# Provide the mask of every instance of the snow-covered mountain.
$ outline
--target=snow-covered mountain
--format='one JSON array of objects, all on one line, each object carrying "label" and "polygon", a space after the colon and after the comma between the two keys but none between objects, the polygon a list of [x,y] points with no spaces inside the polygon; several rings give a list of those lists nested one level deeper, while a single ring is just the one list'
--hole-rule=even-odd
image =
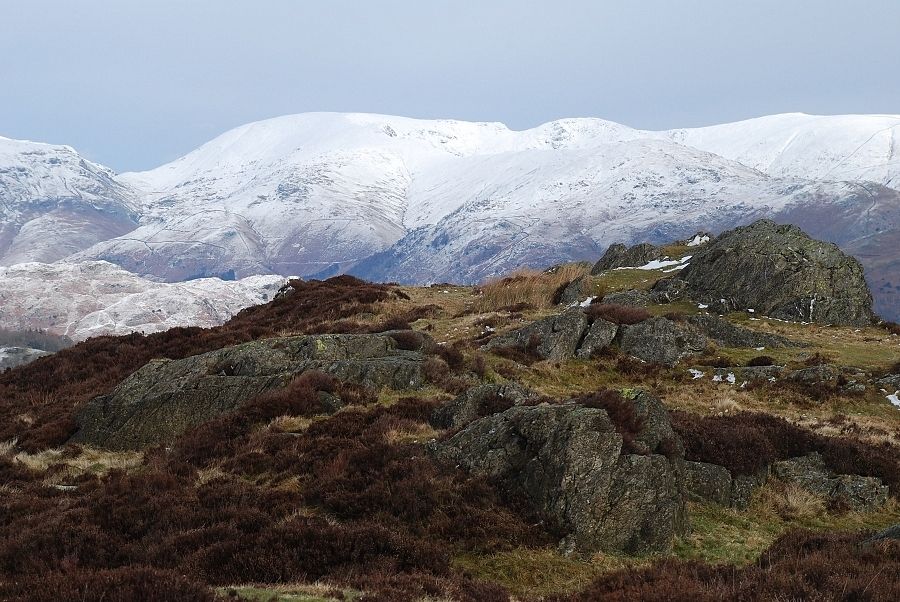
[{"label": "snow-covered mountain", "polygon": [[53,264],[27,263],[0,268],[0,328],[15,330],[39,329],[55,334],[68,336],[76,341],[99,335],[138,332],[153,333],[177,326],[214,326],[222,323],[243,308],[269,301],[287,280],[280,276],[255,276],[231,282],[213,278],[176,283],[161,283],[149,281],[107,262],[96,261],[79,263],[61,262]]},{"label": "snow-covered mountain", "polygon": [[71,147],[0,138],[0,266],[30,261],[55,261],[104,240],[127,233],[136,227],[140,205],[137,195],[131,188],[115,179],[115,174],[106,168],[83,159]]},{"label": "snow-covered mountain", "polygon": [[[176,161],[148,172],[125,174],[118,181],[142,192],[144,203],[140,228],[87,250],[78,257],[109,260],[133,271],[173,281],[192,277],[221,274],[291,273],[305,275],[349,270],[364,259],[402,242],[393,255],[412,248],[408,236],[422,237],[422,227],[440,236],[442,219],[456,225],[452,238],[461,248],[491,220],[503,224],[505,259],[491,257],[486,265],[455,276],[474,279],[503,270],[524,259],[542,260],[532,253],[552,242],[568,242],[573,234],[594,249],[655,229],[672,230],[674,218],[692,224],[730,225],[755,213],[770,214],[816,188],[821,202],[839,201],[848,187],[843,184],[810,186],[809,181],[870,181],[890,187],[897,184],[900,162],[893,144],[900,117],[782,115],[705,128],[650,133],[599,119],[566,119],[523,131],[512,131],[502,124],[413,119],[367,114],[312,113],[270,119],[233,129]],[[424,266],[416,271],[416,280],[449,277]],[[470,252],[490,253],[481,243]],[[535,228],[551,232],[536,239]],[[565,236],[553,241],[553,231]]]},{"label": "snow-covered mountain", "polygon": [[596,258],[610,242],[665,241],[703,230],[717,231],[764,216],[799,224],[812,234],[860,251],[883,312],[900,317],[900,303],[885,302],[900,279],[900,238],[889,234],[900,229],[900,154],[897,144],[900,116],[878,115],[843,116],[778,115],[711,127],[652,132],[597,119],[565,119],[517,132],[501,124],[415,119],[368,114],[312,113],[270,119],[232,129],[176,161],[150,171],[113,176],[99,168],[139,217],[137,227],[97,238],[97,243],[70,256],[67,261],[107,260],[137,274],[172,282],[199,277],[265,274],[326,275],[349,271],[368,278],[411,282],[474,281],[527,265],[538,267],[564,260]]}]

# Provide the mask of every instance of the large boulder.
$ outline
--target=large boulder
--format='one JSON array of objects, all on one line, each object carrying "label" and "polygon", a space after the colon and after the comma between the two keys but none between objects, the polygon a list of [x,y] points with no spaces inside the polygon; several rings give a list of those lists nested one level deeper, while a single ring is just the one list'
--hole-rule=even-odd
[{"label": "large boulder", "polygon": [[827,467],[819,453],[812,453],[802,457],[776,462],[771,467],[771,474],[784,482],[793,483],[833,504],[843,504],[856,511],[870,511],[878,508],[885,504],[888,498],[889,489],[879,478],[854,475],[836,474]]},{"label": "large boulder", "polygon": [[707,303],[717,302],[724,309],[736,310],[753,309],[758,313],[780,319],[842,325],[867,325],[873,322],[872,297],[864,278],[862,265],[855,259],[843,253],[836,245],[812,239],[795,226],[777,224],[768,220],[760,220],[750,225],[725,232],[707,246],[699,248],[679,277],[687,282],[690,298]]},{"label": "large boulder", "polygon": [[584,334],[589,324],[588,318],[581,308],[572,308],[562,313],[538,320],[524,327],[496,336],[481,348],[486,350],[507,347],[531,350],[543,359],[564,360],[574,357]]},{"label": "large boulder", "polygon": [[612,244],[592,268],[591,274],[595,275],[607,270],[623,267],[640,267],[663,256],[662,250],[654,245],[646,243],[642,243],[631,247],[620,244]]},{"label": "large boulder", "polygon": [[394,338],[387,335],[315,335],[262,339],[178,360],[153,360],[132,374],[109,394],[93,399],[77,415],[78,429],[72,441],[110,449],[139,449],[152,445],[171,442],[190,427],[235,409],[245,401],[265,391],[286,385],[291,379],[307,370],[321,370],[343,380],[372,388],[415,389],[423,385],[423,356],[420,351],[400,350]]},{"label": "large boulder", "polygon": [[708,342],[706,336],[696,328],[688,324],[678,322],[661,317],[647,319],[637,324],[622,327],[620,346],[622,351],[646,362],[674,366],[682,358],[703,352]]},{"label": "large boulder", "polygon": [[[651,453],[640,455],[623,452],[623,440],[605,410],[569,403],[517,406],[473,422],[450,438],[433,445],[432,451],[437,458],[467,471],[502,483],[517,495],[522,495],[541,513],[568,533],[560,544],[562,551],[589,555],[599,551],[611,553],[648,553],[669,551],[675,536],[688,532],[680,458]],[[655,406],[645,398],[638,408],[652,424],[642,441],[649,447],[659,448],[659,437],[670,436]]]}]

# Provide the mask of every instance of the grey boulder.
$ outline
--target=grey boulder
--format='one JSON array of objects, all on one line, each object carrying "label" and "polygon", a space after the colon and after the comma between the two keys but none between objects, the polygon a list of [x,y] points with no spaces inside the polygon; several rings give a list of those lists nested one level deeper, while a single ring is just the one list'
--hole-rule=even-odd
[{"label": "grey boulder", "polygon": [[558,360],[564,360],[574,357],[584,334],[588,326],[588,319],[584,312],[581,308],[572,308],[562,313],[538,320],[522,328],[496,336],[481,349],[488,350],[504,347],[513,347],[521,349],[532,347],[535,353],[543,359]]},{"label": "grey boulder", "polygon": [[785,320],[841,325],[868,325],[873,322],[872,297],[865,280],[862,266],[858,260],[843,253],[836,245],[815,240],[795,226],[777,224],[768,220],[760,220],[750,225],[725,232],[714,241],[698,250],[679,277],[687,282],[690,298],[707,303],[717,302],[724,306],[719,310],[741,310],[752,309],[761,314]]},{"label": "grey boulder", "polygon": [[[623,453],[623,441],[605,410],[568,403],[513,407],[501,413],[476,420],[447,440],[435,444],[431,450],[437,458],[474,474],[500,482],[526,498],[537,510],[568,532],[559,546],[563,552],[589,555],[599,551],[611,553],[639,553],[664,552],[671,549],[674,537],[689,531],[685,505],[680,460],[654,453],[643,455]],[[648,434],[647,442],[651,442],[665,430],[658,426],[656,434]]]},{"label": "grey boulder", "polygon": [[646,362],[669,366],[673,366],[684,357],[704,352],[708,342],[705,335],[691,325],[677,322],[661,317],[646,319],[638,324],[621,327],[620,347],[622,351]]}]

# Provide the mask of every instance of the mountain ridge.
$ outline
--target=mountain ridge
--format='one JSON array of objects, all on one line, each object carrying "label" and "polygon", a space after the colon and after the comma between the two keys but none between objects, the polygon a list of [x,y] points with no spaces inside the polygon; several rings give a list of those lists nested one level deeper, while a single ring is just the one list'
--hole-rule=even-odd
[{"label": "mountain ridge", "polygon": [[542,267],[560,261],[596,258],[611,242],[665,242],[702,230],[719,231],[761,217],[797,221],[814,235],[864,251],[881,312],[900,317],[900,302],[892,284],[900,280],[900,260],[866,242],[900,227],[900,164],[895,147],[900,115],[822,116],[788,113],[698,128],[647,131],[596,118],[560,119],[525,130],[513,130],[501,123],[416,119],[364,113],[303,113],[249,123],[225,132],[177,160],[148,171],[110,176],[131,203],[130,220],[36,259],[106,260],[145,277],[172,282],[219,275],[279,274],[305,277],[350,272],[366,278],[424,282],[443,280],[473,282],[524,266]]}]

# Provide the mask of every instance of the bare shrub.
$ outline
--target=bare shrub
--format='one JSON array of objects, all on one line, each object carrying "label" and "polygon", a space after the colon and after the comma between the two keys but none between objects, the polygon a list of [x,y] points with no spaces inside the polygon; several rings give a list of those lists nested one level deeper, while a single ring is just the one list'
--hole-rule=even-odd
[{"label": "bare shrub", "polygon": [[644,321],[652,316],[645,308],[634,307],[617,304],[611,304],[601,303],[599,304],[592,304],[587,307],[585,311],[591,321],[595,320],[599,318],[616,324],[627,325],[632,325]]}]

